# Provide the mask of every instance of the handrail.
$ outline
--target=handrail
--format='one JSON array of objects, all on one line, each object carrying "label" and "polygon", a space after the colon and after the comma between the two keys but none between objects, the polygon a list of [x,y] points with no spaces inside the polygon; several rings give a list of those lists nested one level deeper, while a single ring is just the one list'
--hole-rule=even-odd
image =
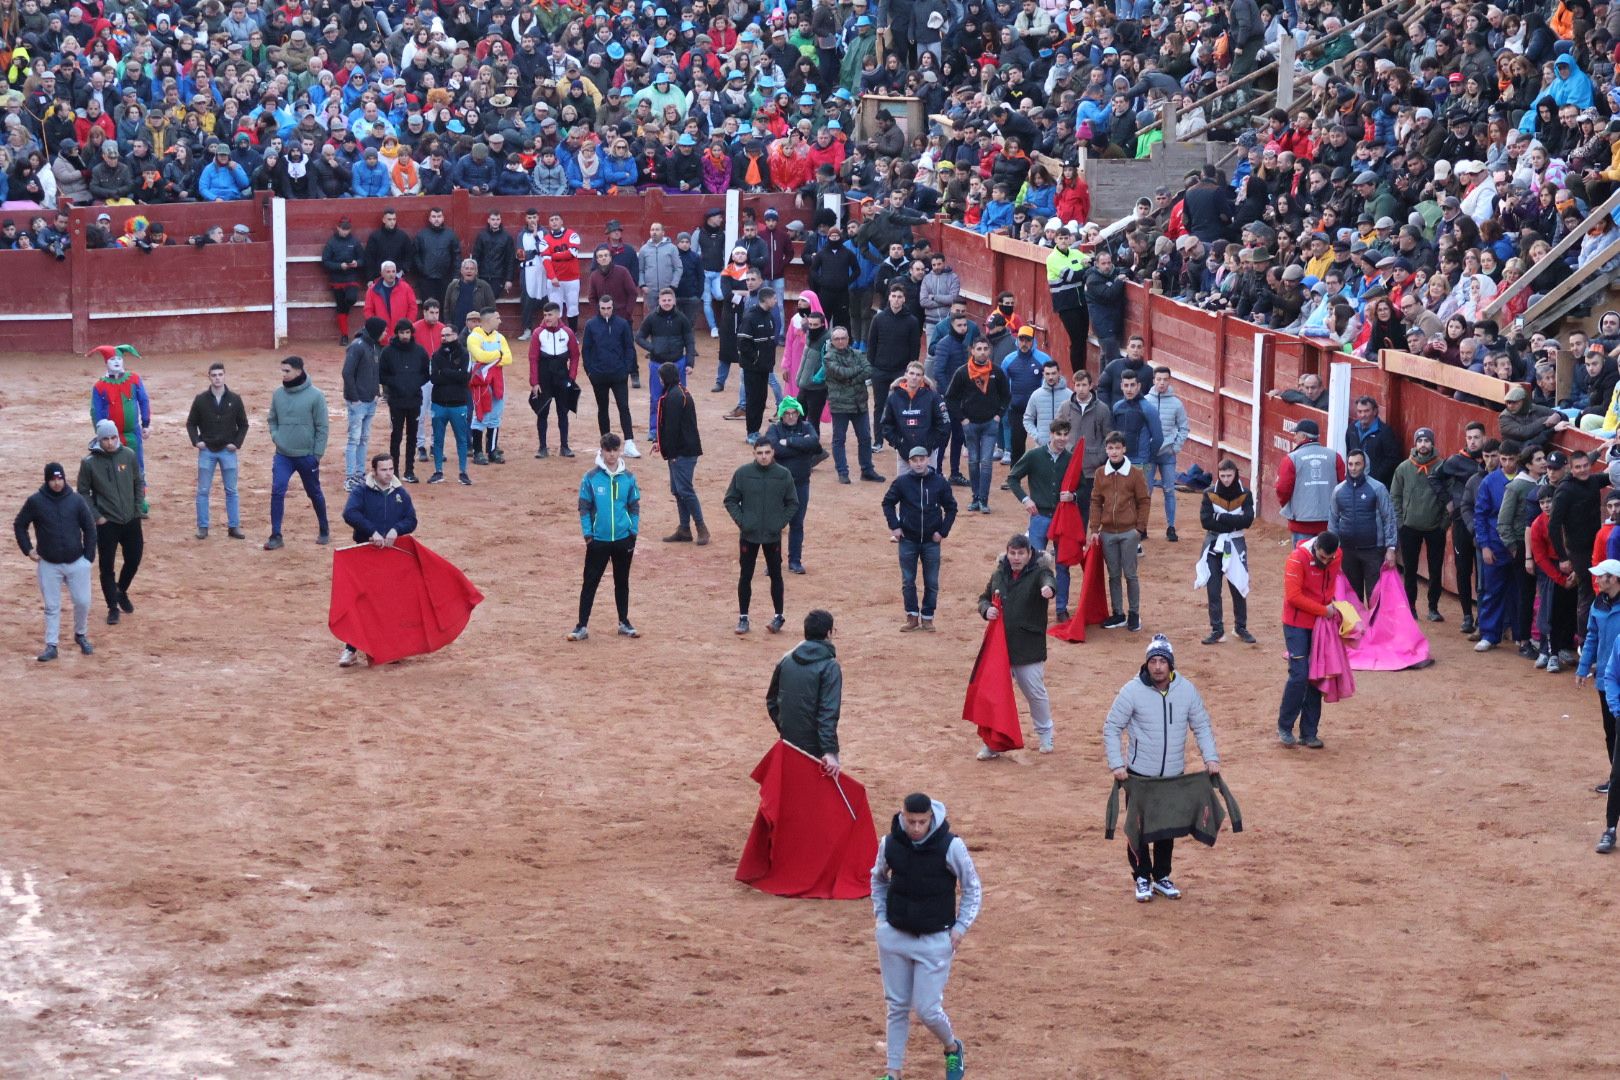
[{"label": "handrail", "polygon": [[[1560,258],[1584,236],[1594,220],[1606,215],[1620,206],[1620,189],[1616,189],[1600,206],[1590,212],[1579,228],[1572,230],[1563,238],[1539,261],[1529,268],[1514,282],[1487,305],[1482,313],[1487,317],[1494,317],[1507,302],[1522,292],[1548,267]],[[1578,269],[1576,277],[1585,277]]]},{"label": "handrail", "polygon": [[1603,273],[1602,268],[1612,259],[1620,255],[1620,232],[1616,232],[1602,250],[1592,257],[1582,262],[1575,272],[1544,295],[1524,312],[1522,318],[1526,331],[1532,331],[1553,320],[1557,316],[1548,316],[1554,307],[1579,288],[1592,283]]},{"label": "handrail", "polygon": [[[1407,4],[1413,0],[1388,0],[1383,5],[1365,14],[1334,32],[1310,43],[1309,47],[1318,48],[1358,28],[1373,17],[1395,7]],[[1226,87],[1197,100],[1188,106],[1188,110],[1198,108],[1215,98],[1247,85],[1269,74],[1277,74],[1278,62],[1274,61],[1230,83]],[[1296,73],[1293,82],[1296,87],[1301,81],[1308,81],[1316,72]],[[1158,119],[1138,130],[1137,135],[1144,134],[1159,127],[1162,121]],[[1275,96],[1276,90],[1265,91],[1264,96]],[[1201,131],[1192,133],[1188,138],[1198,135]]]}]

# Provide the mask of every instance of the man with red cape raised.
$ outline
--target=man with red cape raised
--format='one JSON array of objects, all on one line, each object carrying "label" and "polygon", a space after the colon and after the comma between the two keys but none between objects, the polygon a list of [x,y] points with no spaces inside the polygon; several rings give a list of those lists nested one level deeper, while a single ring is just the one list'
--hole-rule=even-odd
[{"label": "man with red cape raised", "polygon": [[979,601],[979,611],[988,624],[964,702],[963,718],[976,725],[983,744],[977,759],[990,761],[1006,751],[1023,748],[1022,732],[1012,688],[1015,681],[1029,706],[1041,753],[1053,752],[1053,724],[1044,678],[1049,603],[1055,592],[1054,574],[1049,557],[1034,550],[1028,536],[1021,533],[1011,537]]},{"label": "man with red cape raised", "polygon": [[778,896],[847,899],[870,896],[870,870],[876,856],[876,834],[864,787],[841,771],[837,731],[841,711],[842,673],[831,640],[835,620],[828,611],[817,609],[805,616],[804,640],[776,664],[766,697],[766,708],[781,737],[751,774],[760,787],[760,804],[735,877],[758,889]]}]

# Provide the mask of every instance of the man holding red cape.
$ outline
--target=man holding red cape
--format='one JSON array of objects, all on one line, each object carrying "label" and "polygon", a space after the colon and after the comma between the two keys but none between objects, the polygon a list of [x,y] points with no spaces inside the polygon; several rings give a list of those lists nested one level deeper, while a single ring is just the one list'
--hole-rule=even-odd
[{"label": "man holding red cape", "polygon": [[831,637],[834,620],[829,612],[817,609],[805,616],[805,639],[777,663],[766,697],[766,708],[781,737],[755,768],[752,777],[760,786],[760,806],[736,873],[736,879],[778,896],[848,899],[870,895],[869,870],[876,856],[876,834],[863,786],[841,772],[837,731],[841,708],[842,676]]},{"label": "man holding red cape", "polygon": [[984,745],[977,755],[979,760],[992,760],[1007,750],[1022,748],[1022,733],[1010,684],[1016,682],[1029,707],[1041,753],[1053,752],[1053,725],[1044,678],[1049,603],[1056,590],[1051,560],[1034,550],[1027,535],[1020,533],[1011,537],[979,601],[980,614],[989,623],[964,704],[964,718],[978,725]]},{"label": "man holding red cape", "polygon": [[[1100,547],[1086,543],[1086,515],[1090,484],[1085,472],[1086,442],[1082,439],[1075,444],[1059,488],[1058,499],[1047,533],[1060,569],[1080,565],[1082,569],[1080,592],[1072,618],[1065,619],[1066,612],[1060,608],[1057,622],[1047,631],[1050,635],[1069,642],[1085,642],[1087,625],[1099,625],[1109,614],[1103,594],[1102,560]],[[1053,428],[1067,421],[1056,421]]]}]

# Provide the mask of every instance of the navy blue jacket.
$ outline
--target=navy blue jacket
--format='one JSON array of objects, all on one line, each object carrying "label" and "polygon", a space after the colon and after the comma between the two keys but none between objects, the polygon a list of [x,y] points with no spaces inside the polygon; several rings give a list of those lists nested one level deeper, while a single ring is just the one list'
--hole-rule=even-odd
[{"label": "navy blue jacket", "polygon": [[699,298],[703,293],[705,281],[701,255],[693,244],[687,251],[680,253],[681,265],[681,276],[675,287],[677,299]]},{"label": "navy blue jacket", "polygon": [[598,315],[588,321],[582,335],[582,355],[583,365],[589,378],[599,381],[610,381],[628,377],[634,365],[636,356],[633,336],[628,320],[615,314],[608,322]]},{"label": "navy blue jacket", "polygon": [[883,511],[890,531],[899,528],[906,539],[917,543],[932,542],[932,537],[936,532],[943,538],[948,536],[957,516],[958,505],[948,480],[931,467],[923,477],[913,473],[907,468],[892,482],[882,501]]},{"label": "navy blue jacket", "polygon": [[1157,410],[1146,405],[1141,395],[1133,399],[1121,398],[1114,403],[1111,411],[1113,428],[1125,436],[1128,459],[1135,465],[1144,467],[1156,458],[1163,440],[1163,436]]},{"label": "navy blue jacket", "polygon": [[367,542],[376,534],[386,535],[391,529],[401,536],[414,532],[417,522],[413,503],[408,492],[396,478],[392,487],[385,491],[373,486],[372,478],[368,476],[365,482],[350,494],[343,513],[343,520],[352,527],[355,543]]}]

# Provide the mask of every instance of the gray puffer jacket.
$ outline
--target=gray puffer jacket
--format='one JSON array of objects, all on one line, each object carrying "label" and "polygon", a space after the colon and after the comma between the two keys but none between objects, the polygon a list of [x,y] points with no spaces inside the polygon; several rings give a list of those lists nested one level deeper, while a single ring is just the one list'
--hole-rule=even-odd
[{"label": "gray puffer jacket", "polygon": [[[1211,721],[1200,695],[1191,682],[1173,672],[1167,691],[1161,692],[1153,686],[1144,663],[1139,675],[1123,686],[1108,713],[1103,728],[1106,753],[1110,769],[1125,768],[1141,775],[1153,777],[1178,776],[1186,772],[1185,747],[1189,727],[1196,738],[1204,762],[1219,762]],[[1121,733],[1130,735],[1129,756],[1121,750]]]}]

